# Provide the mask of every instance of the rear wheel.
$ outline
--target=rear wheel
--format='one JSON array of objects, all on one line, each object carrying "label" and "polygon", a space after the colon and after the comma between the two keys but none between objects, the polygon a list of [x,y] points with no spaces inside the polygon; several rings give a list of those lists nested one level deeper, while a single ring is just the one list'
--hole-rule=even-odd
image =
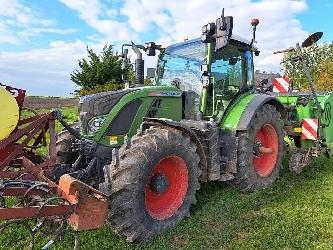
[{"label": "rear wheel", "polygon": [[190,206],[196,202],[195,194],[199,187],[199,162],[200,158],[196,151],[196,147],[189,137],[174,129],[158,128],[151,128],[143,132],[145,133],[140,136],[133,136],[131,146],[123,145],[119,151],[119,163],[114,162],[109,166],[110,171],[106,171],[109,175],[111,182],[111,193],[109,201],[109,213],[108,222],[112,229],[118,233],[126,236],[129,241],[143,241],[148,240],[155,235],[177,226],[183,218],[189,214]]},{"label": "rear wheel", "polygon": [[251,121],[248,131],[239,133],[238,145],[237,168],[237,173],[234,179],[228,182],[231,184],[238,187],[243,191],[256,191],[271,185],[278,177],[284,155],[284,139],[283,122],[279,113],[272,105],[264,105],[261,109],[256,112]]}]

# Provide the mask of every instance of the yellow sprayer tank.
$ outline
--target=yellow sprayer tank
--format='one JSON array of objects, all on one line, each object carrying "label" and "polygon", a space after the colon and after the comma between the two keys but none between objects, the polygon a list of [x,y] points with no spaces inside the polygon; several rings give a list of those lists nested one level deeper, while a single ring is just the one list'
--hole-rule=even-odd
[{"label": "yellow sprayer tank", "polygon": [[0,140],[7,138],[12,131],[14,130],[17,125],[19,118],[19,108],[17,103],[13,95],[5,89],[1,87],[0,88]]}]

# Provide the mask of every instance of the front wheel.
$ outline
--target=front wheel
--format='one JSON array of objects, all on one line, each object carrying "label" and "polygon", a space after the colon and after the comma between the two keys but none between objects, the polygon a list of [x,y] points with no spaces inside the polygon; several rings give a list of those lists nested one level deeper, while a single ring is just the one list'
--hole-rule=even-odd
[{"label": "front wheel", "polygon": [[248,131],[244,132],[239,132],[238,137],[237,170],[234,180],[229,181],[230,184],[239,188],[243,191],[256,191],[269,186],[278,178],[284,155],[284,137],[283,122],[280,113],[273,106],[266,104],[256,112],[251,121]]},{"label": "front wheel", "polygon": [[200,158],[196,151],[196,145],[191,141],[189,137],[174,129],[164,128],[150,128],[141,135],[134,136],[130,145],[123,145],[119,151],[119,162],[113,161],[108,170],[109,178],[111,182],[111,194],[109,200],[109,213],[108,222],[112,229],[118,233],[126,236],[129,241],[145,241],[158,234],[172,228],[176,227],[185,216],[189,215],[190,206],[196,202],[195,194],[199,187],[199,176],[200,174],[199,163]]}]

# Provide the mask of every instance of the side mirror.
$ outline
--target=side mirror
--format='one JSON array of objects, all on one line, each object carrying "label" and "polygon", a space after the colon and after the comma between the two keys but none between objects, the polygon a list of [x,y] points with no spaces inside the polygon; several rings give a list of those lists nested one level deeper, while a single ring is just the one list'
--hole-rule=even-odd
[{"label": "side mirror", "polygon": [[217,19],[215,23],[207,23],[209,24],[203,26],[202,29],[202,36],[201,38],[202,42],[206,43],[210,43],[214,41],[214,39],[216,43],[215,47],[215,51],[216,51],[223,48],[227,45],[230,38],[232,34],[233,26],[233,17],[231,16],[224,16],[224,10],[223,8],[221,17]]},{"label": "side mirror", "polygon": [[213,37],[215,34],[216,30],[215,26],[216,27],[215,23],[212,22],[207,24],[202,27],[202,34],[201,39],[203,43],[209,43],[213,42]]},{"label": "side mirror", "polygon": [[155,48],[156,46],[154,42],[149,42],[144,45],[146,52],[147,55],[150,56],[155,56],[156,54],[156,48]]},{"label": "side mirror", "polygon": [[223,48],[228,44],[228,40],[229,40],[232,34],[233,24],[233,18],[232,16],[228,16],[226,17],[222,16],[216,20],[216,42],[215,51],[216,51]]}]

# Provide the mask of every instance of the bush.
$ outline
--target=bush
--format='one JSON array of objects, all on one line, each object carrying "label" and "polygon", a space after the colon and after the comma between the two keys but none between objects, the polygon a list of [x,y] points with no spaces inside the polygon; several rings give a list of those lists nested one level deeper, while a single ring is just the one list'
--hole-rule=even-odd
[{"label": "bush", "polygon": [[116,84],[112,82],[108,82],[108,83],[96,86],[97,87],[89,88],[83,88],[77,91],[77,94],[81,96],[85,96],[86,95],[98,93],[102,92],[113,91],[119,90],[124,88],[124,83],[118,84]]},{"label": "bush", "polygon": [[[318,90],[327,91],[332,91],[333,89],[333,44],[324,44],[318,45],[316,44],[306,48],[302,48],[302,52],[305,58],[305,62],[309,68],[310,74],[315,84],[315,88]],[[289,52],[286,56],[287,61],[286,64],[286,68],[288,76],[291,77],[295,85],[298,86],[302,90],[308,89],[307,79],[303,69],[303,65],[300,61],[290,60],[296,56],[296,52]]]},{"label": "bush", "polygon": [[122,79],[122,72],[127,79],[133,79],[133,73],[131,69],[130,64],[123,72],[121,67],[122,63],[121,57],[116,53],[113,52],[111,45],[106,45],[100,55],[97,55],[91,48],[87,47],[88,59],[79,60],[79,64],[80,70],[76,70],[70,75],[72,81],[81,87],[81,89],[75,92],[80,95],[84,95],[106,91],[123,89],[124,83]]}]

